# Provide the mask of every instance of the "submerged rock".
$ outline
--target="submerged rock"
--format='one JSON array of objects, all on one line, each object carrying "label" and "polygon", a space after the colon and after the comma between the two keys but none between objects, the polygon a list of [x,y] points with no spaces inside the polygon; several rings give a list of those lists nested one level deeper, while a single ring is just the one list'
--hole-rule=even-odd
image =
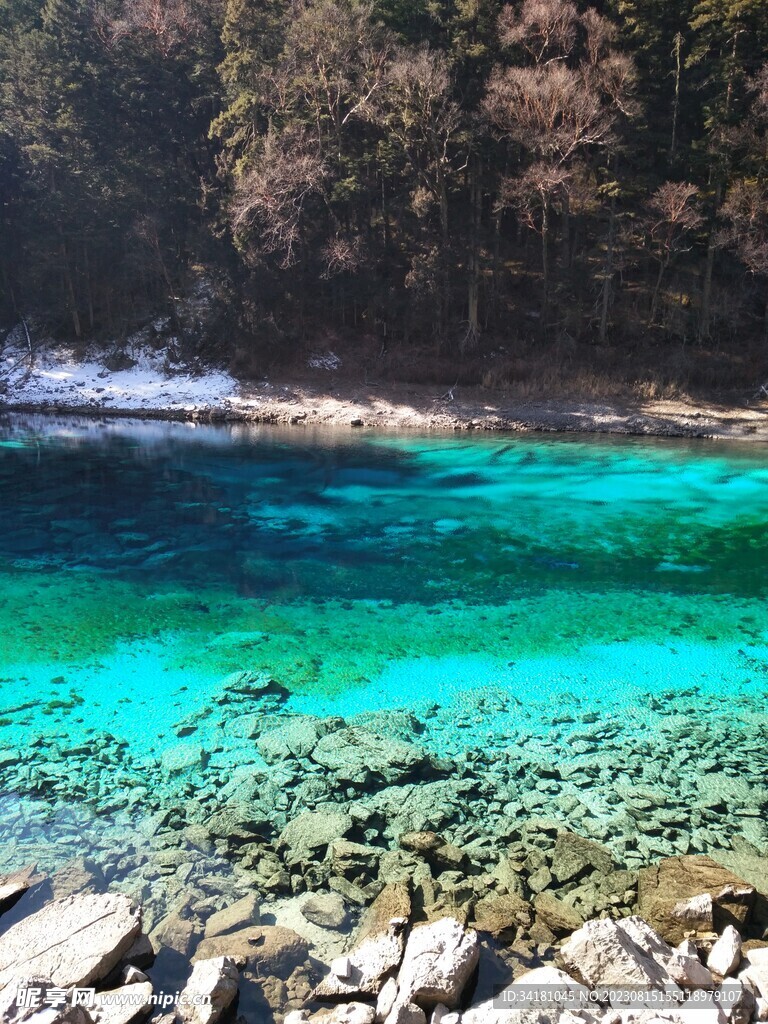
[{"label": "submerged rock", "polygon": [[529,927],[533,919],[531,907],[522,897],[513,892],[503,895],[491,892],[478,901],[474,909],[474,927],[479,931],[486,932],[496,937],[514,938],[521,928]]},{"label": "submerged rock", "polygon": [[304,902],[301,907],[301,913],[308,921],[323,928],[334,929],[343,928],[347,920],[347,913],[343,899],[337,893],[317,893]]},{"label": "submerged rock", "polygon": [[241,899],[227,907],[211,915],[205,923],[204,937],[209,938],[234,932],[253,925],[260,925],[259,897],[254,893],[249,893]]},{"label": "submerged rock", "polygon": [[203,960],[215,959],[222,956],[229,957],[248,975],[258,978],[273,977],[286,980],[296,968],[306,965],[309,947],[307,941],[290,929],[278,926],[259,926],[224,935],[203,939],[198,945],[192,960],[195,964]]},{"label": "submerged rock", "polygon": [[100,866],[92,858],[78,857],[66,863],[51,876],[51,887],[54,900],[71,895],[102,892],[106,889],[106,880]]},{"label": "submerged rock", "polygon": [[433,765],[433,760],[425,750],[413,744],[389,737],[380,736],[361,727],[352,726],[339,730],[320,738],[312,753],[313,761],[330,771],[341,781],[351,783],[362,787],[374,783],[392,784],[406,780],[421,770]]},{"label": "submerged rock", "polygon": [[204,768],[208,759],[208,755],[200,745],[188,742],[183,742],[166,749],[161,755],[161,763],[164,770],[172,775]]},{"label": "submerged rock", "polygon": [[286,697],[290,694],[287,689],[271,677],[268,673],[248,671],[233,672],[222,681],[221,688],[226,693],[242,697],[260,697],[267,694],[272,694],[282,697]]},{"label": "submerged rock", "polygon": [[311,716],[298,716],[280,727],[262,732],[257,742],[257,749],[267,764],[275,764],[288,758],[303,759],[309,758],[321,738],[343,727],[345,723],[343,719],[338,717],[326,718],[318,718]]},{"label": "submerged rock", "polygon": [[552,892],[541,892],[534,898],[533,905],[537,918],[541,921],[556,935],[565,935],[577,930],[584,922],[582,917],[577,910],[556,897]]},{"label": "submerged rock", "polygon": [[178,911],[173,911],[161,920],[151,933],[150,940],[154,946],[163,947],[173,950],[185,957],[189,957],[195,947],[196,942],[199,936],[199,931],[194,921],[183,917]]},{"label": "submerged rock", "polygon": [[354,823],[351,817],[342,811],[327,810],[322,812],[306,812],[293,819],[280,834],[277,843],[277,851],[282,851],[286,864],[290,867],[300,863],[322,858],[325,850],[331,843],[347,834],[353,827]]},{"label": "submerged rock", "polygon": [[595,871],[604,875],[612,871],[615,866],[612,855],[609,850],[597,843],[571,832],[560,832],[557,837],[552,855],[552,874],[558,882],[564,883],[576,880]]}]

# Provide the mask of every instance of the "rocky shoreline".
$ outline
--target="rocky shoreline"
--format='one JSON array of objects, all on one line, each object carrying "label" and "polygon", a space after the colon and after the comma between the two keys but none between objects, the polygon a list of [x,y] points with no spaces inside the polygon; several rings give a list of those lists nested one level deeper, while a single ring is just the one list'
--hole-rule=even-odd
[{"label": "rocky shoreline", "polygon": [[176,401],[157,384],[158,394],[144,400],[123,387],[109,395],[110,373],[104,370],[99,394],[70,384],[63,395],[55,388],[31,400],[10,390],[0,397],[0,414],[57,414],[149,420],[291,426],[304,430],[316,428],[369,429],[380,431],[448,432],[457,431],[597,433],[638,436],[768,442],[768,410],[763,399],[730,394],[711,398],[644,399],[627,397],[531,399],[480,388],[442,388],[406,384],[308,381],[264,382],[231,381],[230,393],[222,399],[219,379],[207,398],[205,376],[193,379],[193,396]]},{"label": "rocky shoreline", "polygon": [[[403,833],[386,882],[364,908],[337,891],[304,899],[292,927],[266,923],[270,907],[254,889],[233,903],[221,895],[203,905],[190,902],[150,931],[138,902],[116,891],[88,891],[95,881],[81,864],[47,879],[30,866],[0,879],[0,1018],[10,1024],[133,1024],[161,1011],[163,1024],[213,1024],[220,1019],[255,1024],[578,1024],[668,1021],[677,1024],[740,1024],[768,1019],[768,900],[764,893],[706,856],[669,857],[634,874],[610,869],[611,855],[604,847],[548,824],[530,822],[532,847],[563,886],[564,897],[533,896],[513,855],[500,857],[494,878],[473,871],[466,854],[433,832]],[[614,894],[600,915],[583,922],[566,899],[586,879]],[[314,855],[339,864],[365,860],[364,847],[331,836],[333,821],[328,821],[327,843],[314,842]],[[322,961],[308,927],[335,935],[337,954]],[[453,882],[451,900],[434,898],[434,881]],[[176,978],[158,968],[172,958]],[[75,892],[50,898],[70,886]]]}]

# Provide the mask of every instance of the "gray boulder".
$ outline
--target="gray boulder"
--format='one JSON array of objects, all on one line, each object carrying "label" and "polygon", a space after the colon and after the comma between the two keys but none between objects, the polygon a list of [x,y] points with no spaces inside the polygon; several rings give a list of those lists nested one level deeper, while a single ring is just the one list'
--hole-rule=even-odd
[{"label": "gray boulder", "polygon": [[479,944],[477,932],[467,929],[454,918],[447,917],[431,923],[415,927],[410,933],[398,977],[398,989],[397,1004],[415,1004],[423,1009],[433,1009],[438,1003],[452,1009],[457,1006],[463,991],[478,964],[479,956]]},{"label": "gray boulder", "polygon": [[265,761],[270,765],[289,758],[302,759],[308,758],[321,738],[344,726],[344,720],[338,717],[321,719],[313,716],[299,716],[278,727],[262,733],[257,742],[257,749]]},{"label": "gray boulder", "polygon": [[260,924],[259,899],[255,893],[250,893],[227,907],[211,915],[206,922],[204,933],[205,938],[228,934],[252,925]]},{"label": "gray boulder", "polygon": [[360,727],[353,726],[338,730],[321,738],[312,752],[312,760],[334,774],[338,780],[361,786],[377,783],[393,784],[411,778],[431,764],[431,759],[427,752],[418,746],[394,738],[384,737]]},{"label": "gray boulder", "polygon": [[239,974],[234,960],[225,956],[196,962],[179,999],[175,1013],[175,1018],[178,1024],[214,1024],[230,1006],[237,994]]},{"label": "gray boulder", "polygon": [[286,864],[290,866],[315,860],[322,860],[326,849],[331,843],[347,834],[353,827],[354,823],[349,815],[341,811],[324,811],[322,812],[307,812],[290,821],[278,838],[277,849],[282,852]]},{"label": "gray boulder", "polygon": [[308,921],[320,927],[331,929],[339,929],[344,927],[347,921],[347,911],[342,897],[336,893],[316,893],[301,905],[301,913]]}]

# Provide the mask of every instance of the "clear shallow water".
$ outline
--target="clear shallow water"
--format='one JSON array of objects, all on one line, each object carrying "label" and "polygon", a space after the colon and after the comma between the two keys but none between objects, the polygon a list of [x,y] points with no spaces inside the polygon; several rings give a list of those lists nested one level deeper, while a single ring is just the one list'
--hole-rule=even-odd
[{"label": "clear shallow water", "polygon": [[[26,417],[0,420],[0,754],[39,741],[86,745],[106,733],[122,743],[138,773],[179,742],[176,723],[210,703],[231,671],[264,669],[292,692],[286,711],[346,716],[405,706],[429,723],[422,741],[442,754],[553,739],[566,757],[570,733],[560,728],[563,709],[578,705],[580,721],[611,720],[627,735],[655,741],[660,713],[694,716],[705,730],[709,717],[738,720],[733,726],[764,742],[768,660],[768,462],[763,449],[662,441],[493,436],[407,437]],[[195,741],[227,748],[226,714],[203,721]],[[51,799],[95,799],[65,780]],[[96,804],[115,804],[102,783]],[[166,794],[185,785],[168,777]]]}]

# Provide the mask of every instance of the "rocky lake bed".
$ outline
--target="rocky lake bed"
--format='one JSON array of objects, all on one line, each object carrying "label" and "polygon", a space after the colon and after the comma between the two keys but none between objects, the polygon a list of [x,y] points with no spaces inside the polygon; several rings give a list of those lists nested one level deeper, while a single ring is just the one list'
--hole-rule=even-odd
[{"label": "rocky lake bed", "polygon": [[[177,740],[156,763],[133,764],[124,744],[105,734],[86,746],[68,746],[63,733],[31,737],[27,751],[1,755],[5,786],[16,794],[0,825],[2,861],[23,897],[0,918],[0,981],[6,938],[57,901],[112,892],[141,907],[142,928],[157,957],[122,965],[149,970],[149,984],[179,992],[197,961],[217,961],[216,971],[242,970],[239,1009],[245,1021],[298,1020],[369,1022],[384,983],[405,971],[408,929],[450,920],[453,940],[479,950],[455,994],[429,1003],[411,993],[407,1001],[420,1009],[378,1011],[380,1021],[419,1022],[440,1003],[470,1022],[518,1019],[507,1009],[467,1010],[469,998],[481,1004],[524,970],[554,964],[564,940],[591,922],[635,920],[637,914],[676,947],[692,931],[705,952],[714,927],[736,920],[746,939],[760,943],[768,928],[765,770],[760,715],[752,704],[727,709],[711,697],[706,727],[658,697],[651,743],[577,703],[553,711],[550,731],[519,744],[496,740],[487,749],[432,753],[431,733],[446,728],[438,712],[423,721],[407,710],[342,718],[295,714],[286,709],[288,691],[266,674],[242,671],[224,679],[216,699],[176,724]],[[326,966],[353,957],[375,920],[384,930],[392,952],[374,983],[336,985]],[[473,725],[504,713],[500,694],[478,696]],[[361,1007],[322,1011],[322,993]],[[112,985],[123,950],[104,973]],[[693,900],[678,922],[669,908]],[[720,899],[701,908],[695,899],[706,892]],[[386,932],[394,919],[403,920],[402,931]],[[657,950],[646,935],[639,948]],[[75,791],[82,810],[68,806]],[[20,878],[11,869],[32,865]]]}]

